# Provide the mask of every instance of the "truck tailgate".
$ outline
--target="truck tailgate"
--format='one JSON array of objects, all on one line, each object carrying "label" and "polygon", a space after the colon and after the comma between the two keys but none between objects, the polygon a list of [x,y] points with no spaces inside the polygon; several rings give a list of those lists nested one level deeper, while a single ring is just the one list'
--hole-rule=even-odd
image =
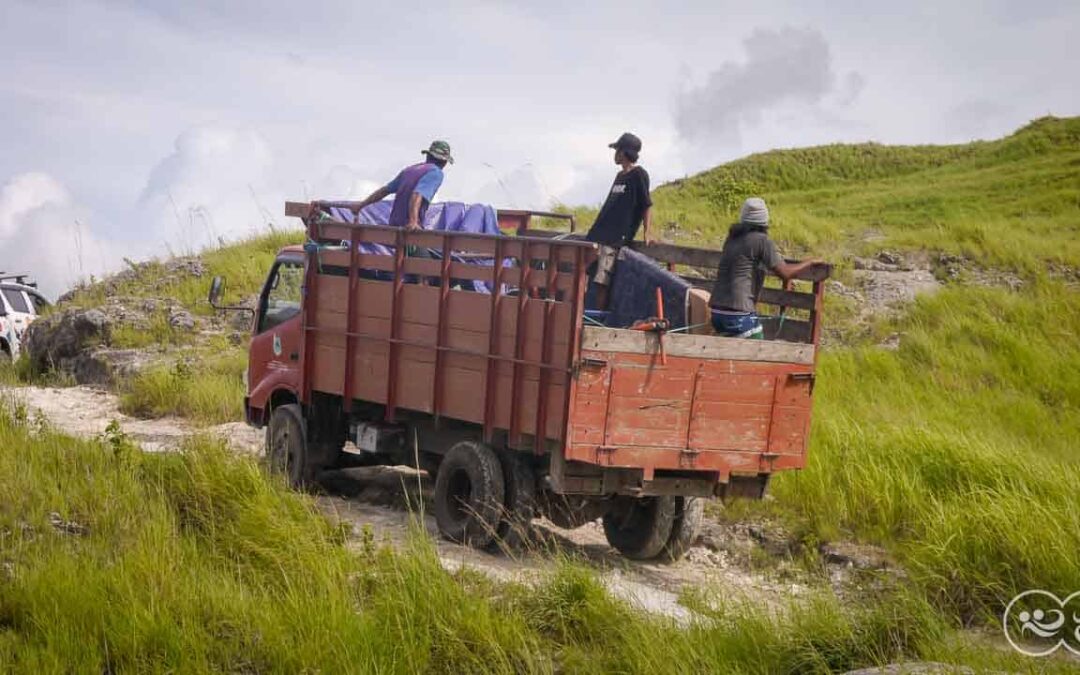
[{"label": "truck tailgate", "polygon": [[647,479],[657,470],[690,470],[716,472],[723,478],[733,472],[753,474],[803,466],[809,429],[815,348],[807,344],[672,334],[663,337],[667,363],[662,363],[656,335],[634,331],[589,327],[583,334],[581,358],[572,396],[566,459],[607,466],[643,469]]}]

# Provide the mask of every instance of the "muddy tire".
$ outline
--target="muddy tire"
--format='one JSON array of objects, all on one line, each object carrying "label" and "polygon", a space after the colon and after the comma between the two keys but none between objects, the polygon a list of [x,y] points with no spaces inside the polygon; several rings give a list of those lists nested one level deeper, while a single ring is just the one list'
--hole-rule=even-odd
[{"label": "muddy tire", "polygon": [[671,535],[675,516],[675,497],[658,497],[642,498],[618,497],[610,510],[603,516],[603,526],[608,542],[627,558],[638,560],[652,559],[661,554]]},{"label": "muddy tire", "polygon": [[435,480],[434,507],[436,519],[440,532],[446,539],[480,548],[488,546],[496,536],[505,495],[503,472],[498,458],[491,448],[480,443],[464,441],[453,446],[440,463]]},{"label": "muddy tire", "polygon": [[284,475],[291,488],[298,489],[305,489],[314,483],[315,468],[308,450],[304,423],[300,407],[296,404],[280,405],[273,410],[267,432],[267,440],[266,455],[271,472]]},{"label": "muddy tire", "polygon": [[537,514],[537,481],[535,471],[523,458],[508,453],[502,457],[502,463],[505,494],[501,518],[496,531],[497,538],[492,542],[490,548],[508,553],[520,550],[529,542],[532,520]]},{"label": "muddy tire", "polygon": [[704,511],[705,499],[692,497],[675,497],[675,512],[671,533],[663,549],[661,557],[672,562],[676,561],[682,558],[690,548],[700,532]]}]

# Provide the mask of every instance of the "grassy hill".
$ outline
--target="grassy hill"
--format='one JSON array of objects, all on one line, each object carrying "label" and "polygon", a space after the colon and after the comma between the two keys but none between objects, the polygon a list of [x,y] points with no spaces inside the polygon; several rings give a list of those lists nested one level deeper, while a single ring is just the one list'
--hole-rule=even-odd
[{"label": "grassy hill", "polygon": [[[720,239],[743,197],[752,193],[767,198],[774,213],[776,236],[799,249],[827,255],[878,247],[925,248],[968,256],[987,266],[1005,266],[1029,273],[1039,272],[1048,263],[1080,267],[1080,118],[1041,118],[1002,140],[951,146],[836,145],[760,153],[658,188],[655,193],[656,223],[677,222],[681,231],[709,241]],[[859,242],[869,235],[873,243]]]},{"label": "grassy hill", "polygon": [[[91,522],[91,537],[0,544],[0,555],[17,566],[46,565],[43,573],[0,588],[0,657],[46,667],[63,654],[134,669],[147,663],[257,670],[350,667],[472,672],[487,664],[499,669],[653,671],[676,662],[698,671],[803,672],[881,662],[902,655],[1025,669],[1005,657],[954,647],[952,628],[973,623],[993,626],[1003,605],[1018,591],[1039,587],[1065,595],[1080,588],[1080,339],[1080,119],[1044,118],[1001,140],[951,146],[837,145],[757,154],[656,189],[656,222],[681,242],[718,246],[743,197],[764,195],[774,212],[773,236],[792,254],[812,253],[836,261],[843,277],[853,257],[887,249],[915,254],[963,256],[970,267],[1008,270],[1024,281],[1018,288],[984,285],[963,276],[821,355],[808,469],[775,480],[772,501],[729,509],[721,518],[777,518],[808,543],[851,538],[885,545],[910,574],[903,596],[883,595],[880,605],[853,615],[825,601],[780,619],[733,608],[715,626],[684,631],[660,626],[613,603],[584,571],[571,567],[537,591],[442,575],[429,550],[350,557],[298,497],[266,483],[248,464],[204,448],[182,458],[151,458],[117,466],[95,449],[26,428],[28,423],[0,416],[0,490],[25,497],[0,507],[3,532],[48,528],[48,510]],[[201,356],[190,369],[158,368],[125,385],[129,410],[150,415],[180,413],[211,423],[238,415],[243,346],[187,344],[163,324],[153,337]],[[276,248],[300,234],[278,233],[204,254],[206,273],[198,278],[164,277],[161,266],[143,265],[108,289],[100,283],[76,292],[73,304],[100,305],[108,294],[175,297],[205,317],[203,295],[211,274],[228,276],[230,301],[255,293]],[[224,589],[187,597],[168,568],[194,587]],[[102,615],[105,598],[122,598],[130,610]],[[123,497],[105,504],[94,495],[99,481]],[[61,593],[78,595],[77,612],[58,612]],[[26,467],[12,448],[30,447],[41,461]],[[874,336],[900,334],[897,350],[880,349]],[[100,638],[88,648],[75,638],[92,625]],[[51,575],[86,582],[49,589]],[[343,637],[331,646],[315,642],[323,630]],[[121,331],[117,343],[133,345],[147,338]],[[161,551],[149,545],[160,535],[174,543]]]}]

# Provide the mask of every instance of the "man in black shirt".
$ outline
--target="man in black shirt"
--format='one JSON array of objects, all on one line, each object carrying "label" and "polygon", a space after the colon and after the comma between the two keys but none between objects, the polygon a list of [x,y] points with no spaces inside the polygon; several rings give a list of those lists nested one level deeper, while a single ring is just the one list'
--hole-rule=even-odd
[{"label": "man in black shirt", "polygon": [[649,234],[652,203],[650,195],[649,177],[645,169],[636,164],[643,144],[638,137],[630,133],[625,133],[616,141],[608,146],[615,150],[614,160],[621,168],[597,217],[586,238],[600,245],[600,255],[592,273],[592,279],[597,285],[597,305],[601,308],[606,308],[608,289],[619,248],[634,239],[639,228],[644,224],[643,235],[646,241],[650,241]]}]

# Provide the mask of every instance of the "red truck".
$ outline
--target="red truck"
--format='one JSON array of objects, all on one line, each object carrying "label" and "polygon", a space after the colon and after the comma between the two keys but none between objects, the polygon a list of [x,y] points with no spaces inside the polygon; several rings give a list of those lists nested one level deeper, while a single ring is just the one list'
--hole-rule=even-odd
[{"label": "red truck", "polygon": [[[585,324],[586,269],[597,253],[591,242],[554,238],[550,232],[529,229],[534,213],[498,211],[501,236],[352,224],[332,217],[316,203],[287,203],[286,214],[304,219],[307,244],[282,248],[269,272],[254,315],[245,403],[247,423],[267,430],[268,462],[298,487],[313,480],[319,470],[352,465],[409,465],[435,474],[434,509],[440,532],[448,539],[484,548],[520,542],[534,517],[542,516],[570,528],[600,518],[610,544],[631,559],[679,558],[695,538],[707,497],[762,497],[771,473],[805,465],[826,264],[810,268],[799,277],[812,285],[811,293],[764,287],[758,301],[779,309],[779,321],[767,321],[766,340],[744,340],[671,330],[660,320],[644,331]],[[715,269],[718,252],[663,244],[634,246],[672,269]],[[209,294],[217,307],[223,281],[216,277]],[[372,253],[361,245],[384,245],[383,254]],[[412,256],[417,247],[442,255]],[[697,286],[708,286],[707,278],[688,276]],[[700,309],[703,291],[694,291]]]}]

